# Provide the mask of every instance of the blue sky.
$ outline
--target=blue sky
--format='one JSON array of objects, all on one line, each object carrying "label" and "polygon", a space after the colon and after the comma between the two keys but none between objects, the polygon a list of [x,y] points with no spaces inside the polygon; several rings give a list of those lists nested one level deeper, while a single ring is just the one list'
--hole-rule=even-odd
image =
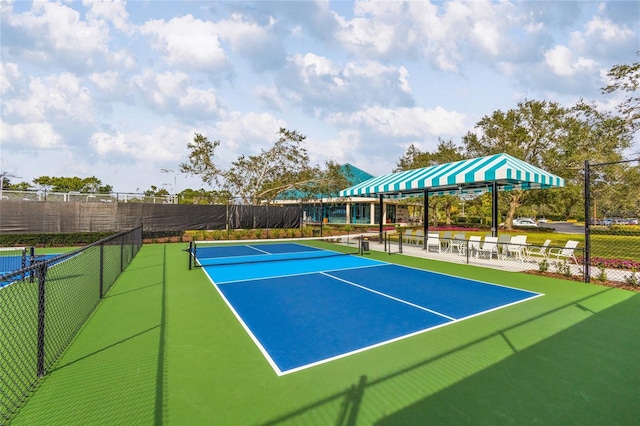
[{"label": "blue sky", "polygon": [[636,1],[487,1],[401,2],[301,1],[215,2],[193,1],[80,1],[34,2],[1,0],[1,93],[0,171],[17,177],[11,181],[30,181],[39,176],[95,176],[119,192],[134,192],[165,184],[169,191],[204,187],[198,178],[162,173],[161,168],[176,170],[187,157],[187,144],[197,132],[222,143],[215,154],[222,168],[242,154],[251,155],[272,146],[280,126],[305,134],[313,164],[330,160],[354,165],[374,175],[390,173],[411,143],[423,150],[434,150],[440,137],[458,143],[480,118],[497,110],[508,110],[524,99],[551,100],[570,107],[581,98],[596,102],[602,110],[613,111],[624,94],[602,95],[599,89],[607,84],[606,73],[613,65],[638,62],[636,51],[640,50],[640,4]]}]

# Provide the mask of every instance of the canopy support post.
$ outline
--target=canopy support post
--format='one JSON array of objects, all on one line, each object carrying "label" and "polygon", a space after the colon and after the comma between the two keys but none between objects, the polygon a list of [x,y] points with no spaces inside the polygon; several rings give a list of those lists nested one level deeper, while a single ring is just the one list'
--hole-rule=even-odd
[{"label": "canopy support post", "polygon": [[492,181],[492,222],[491,229],[493,238],[498,236],[498,186],[496,181]]},{"label": "canopy support post", "polygon": [[426,249],[427,240],[429,225],[428,221],[429,219],[429,213],[428,194],[428,190],[425,190],[423,194],[424,194],[423,199],[423,208],[424,212],[423,227],[423,249]]},{"label": "canopy support post", "polygon": [[384,198],[383,194],[380,194],[379,197],[379,242],[382,243],[383,241],[383,198]]}]

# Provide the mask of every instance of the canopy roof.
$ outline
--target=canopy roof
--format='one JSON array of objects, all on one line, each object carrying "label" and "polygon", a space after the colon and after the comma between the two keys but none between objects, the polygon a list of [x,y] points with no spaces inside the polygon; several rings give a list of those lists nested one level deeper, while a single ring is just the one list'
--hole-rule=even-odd
[{"label": "canopy roof", "polygon": [[565,187],[564,179],[509,155],[503,153],[488,156],[389,174],[373,178],[340,191],[340,196],[344,197],[365,196],[402,196],[427,192],[436,195],[476,194],[491,191],[493,181],[497,184],[498,190],[521,190],[560,187]]}]

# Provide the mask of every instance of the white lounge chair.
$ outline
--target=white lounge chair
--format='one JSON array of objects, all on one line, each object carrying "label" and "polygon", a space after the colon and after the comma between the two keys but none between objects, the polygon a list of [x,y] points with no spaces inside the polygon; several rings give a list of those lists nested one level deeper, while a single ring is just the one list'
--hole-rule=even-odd
[{"label": "white lounge chair", "polygon": [[447,249],[447,251],[453,251],[454,249],[457,250],[458,254],[462,254],[464,252],[466,243],[466,237],[464,233],[455,233],[453,238],[449,243]]},{"label": "white lounge chair", "polygon": [[410,244],[413,242],[413,239],[416,231],[412,229],[408,230],[402,235],[403,241],[404,242]]},{"label": "white lounge chair", "polygon": [[441,244],[439,236],[439,234],[435,233],[428,233],[427,238],[425,246],[426,251],[429,252],[430,248],[432,248],[432,247],[437,249],[438,253],[441,253]]},{"label": "white lounge chair", "polygon": [[502,254],[506,254],[507,246],[507,245],[511,240],[511,236],[507,234],[500,234],[498,238],[498,244],[499,252]]},{"label": "white lounge chair", "polygon": [[424,231],[419,229],[414,233],[413,238],[414,243],[421,246],[422,244],[423,246],[424,238]]},{"label": "white lounge chair", "polygon": [[564,259],[571,259],[577,264],[577,260],[574,254],[574,252],[579,243],[578,241],[570,240],[566,242],[566,243],[564,248],[553,248],[549,249],[548,256],[557,260]]},{"label": "white lounge chair", "polygon": [[525,262],[527,253],[526,250],[527,247],[526,242],[527,235],[517,235],[511,237],[510,243],[506,245],[505,257],[513,257]]},{"label": "white lounge chair", "polygon": [[550,239],[546,239],[542,246],[537,246],[529,249],[527,253],[528,256],[538,256],[542,258],[547,258],[548,254],[548,248],[551,242],[551,240]]},{"label": "white lounge chair", "polygon": [[473,256],[476,254],[480,247],[481,240],[481,236],[470,236],[467,244],[467,248],[469,256]]},{"label": "white lounge chair", "polygon": [[478,248],[475,255],[478,259],[480,254],[486,254],[490,260],[495,252],[496,258],[498,255],[498,237],[488,236],[485,237],[481,247]]},{"label": "white lounge chair", "polygon": [[450,231],[446,231],[442,234],[441,241],[441,245],[446,253],[447,252],[449,251],[449,245],[451,241],[452,236],[452,232]]}]

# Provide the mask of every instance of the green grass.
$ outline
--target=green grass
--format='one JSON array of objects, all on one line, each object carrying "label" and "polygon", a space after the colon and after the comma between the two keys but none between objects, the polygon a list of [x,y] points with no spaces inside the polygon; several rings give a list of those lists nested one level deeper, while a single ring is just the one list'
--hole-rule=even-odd
[{"label": "green grass", "polygon": [[542,292],[545,296],[285,376],[278,377],[200,269],[188,271],[184,244],[145,245],[58,363],[11,424],[15,425],[88,424],[352,425],[453,424],[632,424],[637,421],[640,338],[640,294],[606,287],[374,252],[366,256],[396,263]]}]

